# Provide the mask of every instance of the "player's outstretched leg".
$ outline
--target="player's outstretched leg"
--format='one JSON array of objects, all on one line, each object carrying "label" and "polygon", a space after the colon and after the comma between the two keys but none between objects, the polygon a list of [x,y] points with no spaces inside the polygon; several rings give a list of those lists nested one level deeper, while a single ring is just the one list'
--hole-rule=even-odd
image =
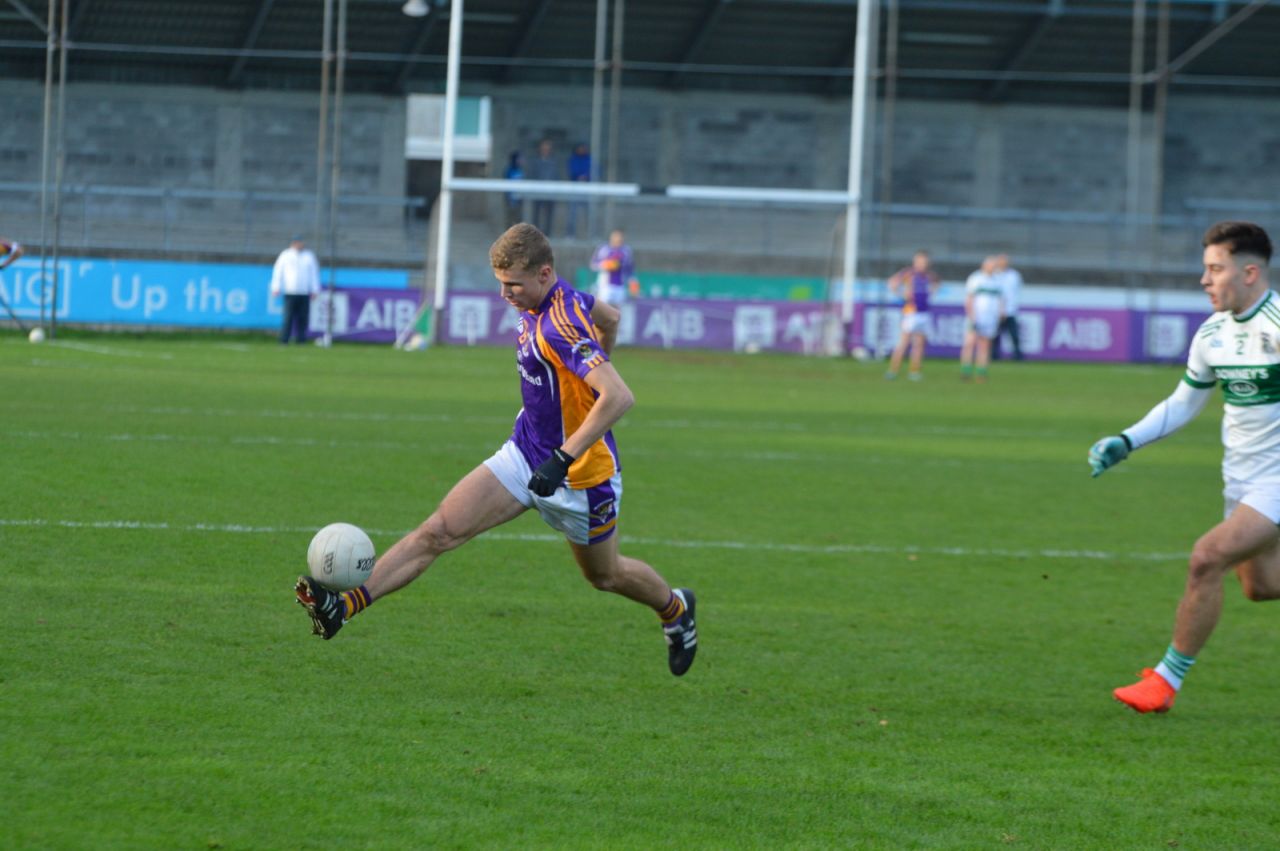
[{"label": "player's outstretched leg", "polygon": [[1172,707],[1178,693],[1174,687],[1153,669],[1147,668],[1141,672],[1141,678],[1138,682],[1128,686],[1115,689],[1112,693],[1116,699],[1141,713],[1155,712],[1160,713],[1168,712]]},{"label": "player's outstretched leg", "polygon": [[697,634],[695,617],[696,599],[692,589],[673,589],[672,596],[678,598],[683,607],[683,612],[669,623],[664,620],[663,631],[668,644],[669,668],[673,675],[682,676],[692,664],[697,650]]},{"label": "player's outstretched leg", "polygon": [[674,675],[682,676],[692,664],[697,648],[697,636],[694,610],[696,603],[693,592],[688,589],[673,589],[648,563],[619,554],[616,534],[609,534],[605,540],[589,545],[570,542],[570,547],[585,578],[598,590],[615,593],[651,608],[659,617],[668,646],[669,668]]},{"label": "player's outstretched leg", "polygon": [[304,607],[313,622],[313,633],[327,640],[336,635],[346,621],[345,612],[345,605],[341,594],[327,589],[309,576],[300,576],[295,585],[295,592],[298,603]]}]

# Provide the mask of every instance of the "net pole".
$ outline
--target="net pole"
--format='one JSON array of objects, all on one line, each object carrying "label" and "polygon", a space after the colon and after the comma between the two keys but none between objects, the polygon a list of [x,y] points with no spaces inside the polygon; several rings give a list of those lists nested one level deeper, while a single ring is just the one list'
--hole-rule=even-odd
[{"label": "net pole", "polygon": [[[604,71],[606,67],[605,50],[608,10],[608,0],[597,0],[591,114],[590,145],[591,165],[590,182],[595,183],[600,181],[600,170],[599,165],[602,133],[603,89]],[[588,239],[594,239],[598,233],[598,224],[599,210],[594,196],[589,200],[588,213]]]},{"label": "net pole", "polygon": [[345,69],[347,46],[347,20],[348,0],[338,0],[337,51],[335,78],[333,131],[328,218],[328,304],[325,314],[326,319],[323,343],[325,347],[331,346],[336,282],[338,216],[341,170],[341,134],[343,114],[343,98],[345,86]]},{"label": "net pole", "polygon": [[46,291],[48,247],[47,243],[49,162],[50,155],[54,57],[56,50],[56,3],[50,2],[48,6],[48,19],[46,35],[45,80],[44,87],[41,162],[40,233],[41,261],[39,282],[40,294],[39,319],[40,328],[45,326]]},{"label": "net pole", "polygon": [[312,244],[319,248],[323,243],[324,228],[323,223],[325,179],[325,163],[328,139],[328,118],[331,52],[333,21],[333,0],[325,0],[323,10],[321,63],[321,76],[316,167],[316,180],[313,233]]},{"label": "net pole", "polygon": [[847,332],[851,329],[854,319],[855,278],[857,267],[860,224],[862,178],[865,142],[867,93],[871,44],[872,0],[858,0],[852,94],[851,127],[847,192],[849,199],[846,209],[841,320]]},{"label": "net pole", "polygon": [[[624,20],[625,0],[615,0],[612,40],[612,60],[610,90],[609,144],[607,182],[616,183],[618,179],[618,151],[620,131],[620,106],[623,53]],[[614,217],[615,209],[613,199],[608,199],[605,205],[605,213],[604,232],[610,232],[615,228]]]},{"label": "net pole", "polygon": [[442,149],[441,188],[439,201],[434,301],[430,333],[433,343],[440,340],[440,319],[447,303],[447,291],[454,168],[456,115],[457,109],[464,0],[453,0],[451,6],[446,81],[446,91]]},{"label": "net pole", "polygon": [[50,316],[49,336],[52,340],[56,336],[57,322],[56,308],[59,292],[59,263],[61,220],[61,200],[65,163],[65,113],[68,37],[69,0],[61,0],[60,45],[57,108],[55,180],[53,206],[53,259],[52,282],[52,306]]}]

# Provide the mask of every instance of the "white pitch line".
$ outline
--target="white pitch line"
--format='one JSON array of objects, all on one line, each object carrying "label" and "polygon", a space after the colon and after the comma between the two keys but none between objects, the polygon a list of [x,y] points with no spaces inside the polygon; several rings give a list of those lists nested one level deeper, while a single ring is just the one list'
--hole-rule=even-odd
[{"label": "white pitch line", "polygon": [[[855,436],[1015,438],[1037,439],[1079,437],[1071,433],[1026,429],[933,426],[929,425],[867,424],[844,423],[821,426],[806,423],[769,420],[708,420],[661,419],[622,421],[614,430],[694,430],[704,433],[721,431],[742,432],[782,432],[796,434]],[[262,419],[361,422],[451,423],[464,424],[511,424],[515,416],[459,416],[445,413],[421,414],[366,411],[338,411],[207,408],[180,406],[108,406],[104,410],[115,413],[208,418],[251,417]]]},{"label": "white pitch line", "polygon": [[[69,431],[52,431],[46,432],[26,430],[1,433],[5,437],[16,440],[50,440],[74,442],[97,441],[112,443],[176,443],[239,446],[269,446],[341,449],[376,449],[392,451],[474,451],[481,454],[486,446],[491,451],[499,445],[499,437],[470,444],[463,443],[415,442],[382,440],[330,439],[265,435],[203,436],[163,433],[119,433],[97,434]],[[833,460],[830,454],[755,450],[656,449],[642,446],[631,446],[624,452],[627,457],[676,457],[715,461],[726,460],[730,461],[829,464]],[[889,457],[867,456],[858,459],[858,465],[901,465],[918,463],[918,459],[910,459],[898,456]],[[992,466],[986,459],[936,459],[930,462],[932,467]],[[1126,472],[1125,467],[1116,472]]]},{"label": "white pitch line", "polygon": [[[1098,550],[977,548],[963,547],[939,547],[908,545],[844,544],[824,545],[770,542],[699,540],[676,540],[642,537],[626,537],[627,544],[689,549],[778,552],[805,555],[848,555],[867,554],[908,556],[931,555],[961,558],[1006,558],[1029,560],[1143,561],[1147,562],[1180,561],[1187,557],[1185,553],[1113,552]],[[261,526],[241,524],[192,523],[185,524],[160,521],[107,520],[94,521],[0,518],[0,527],[194,532],[240,534],[313,534],[317,528],[308,526]],[[503,541],[563,543],[563,536],[549,534],[487,532],[481,538]],[[399,538],[411,531],[365,528],[367,534]]]},{"label": "white pitch line", "polygon": [[142,352],[118,349],[105,346],[101,346],[78,342],[62,341],[49,341],[47,345],[97,354],[122,357],[130,357],[148,359],[172,360],[174,355],[164,352]]}]

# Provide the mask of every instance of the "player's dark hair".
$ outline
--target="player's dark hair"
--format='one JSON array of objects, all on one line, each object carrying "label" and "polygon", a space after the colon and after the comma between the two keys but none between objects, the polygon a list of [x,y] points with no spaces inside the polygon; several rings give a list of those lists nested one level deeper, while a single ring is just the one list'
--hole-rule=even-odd
[{"label": "player's dark hair", "polygon": [[518,269],[524,271],[536,270],[545,265],[554,267],[554,255],[547,237],[533,225],[526,223],[518,223],[507,230],[492,245],[489,252],[491,266],[498,270]]},{"label": "player's dark hair", "polygon": [[1266,231],[1258,225],[1249,222],[1233,221],[1224,221],[1211,226],[1205,233],[1202,243],[1204,247],[1215,245],[1224,245],[1232,255],[1239,254],[1247,254],[1257,256],[1269,263],[1272,253],[1272,244]]}]

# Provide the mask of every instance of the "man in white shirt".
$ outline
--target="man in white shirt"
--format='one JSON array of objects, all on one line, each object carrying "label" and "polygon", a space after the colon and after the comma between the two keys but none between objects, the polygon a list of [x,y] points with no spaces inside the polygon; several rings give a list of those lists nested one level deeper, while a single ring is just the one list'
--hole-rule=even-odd
[{"label": "man in white shirt", "polygon": [[305,343],[309,329],[310,300],[320,291],[319,266],[315,254],[305,247],[305,242],[301,234],[293,237],[289,247],[281,252],[274,264],[270,293],[273,298],[280,295],[284,296],[282,329],[280,336],[280,344],[287,344],[293,335],[298,343]]},{"label": "man in white shirt", "polygon": [[1194,418],[1207,403],[1215,385],[1221,384],[1224,402],[1223,438],[1224,520],[1199,537],[1192,550],[1185,590],[1177,610],[1172,640],[1158,666],[1144,670],[1138,683],[1113,690],[1116,698],[1139,712],[1168,712],[1188,672],[1216,626],[1222,609],[1225,576],[1234,570],[1246,597],[1254,601],[1280,599],[1280,432],[1280,300],[1268,285],[1268,266],[1273,247],[1264,229],[1252,223],[1228,221],[1213,225],[1204,236],[1204,272],[1200,282],[1216,312],[1201,325],[1190,346],[1187,369],[1173,394],[1133,425],[1094,444],[1088,456],[1095,477],[1136,450],[1173,433]]},{"label": "man in white shirt", "polygon": [[1014,360],[1024,360],[1020,345],[1019,330],[1017,319],[1017,314],[1023,278],[1017,270],[1010,267],[1008,255],[1003,253],[995,256],[994,278],[1002,290],[1004,314],[993,342],[992,355],[993,359],[999,359],[1001,339],[1007,333],[1011,341]]}]

